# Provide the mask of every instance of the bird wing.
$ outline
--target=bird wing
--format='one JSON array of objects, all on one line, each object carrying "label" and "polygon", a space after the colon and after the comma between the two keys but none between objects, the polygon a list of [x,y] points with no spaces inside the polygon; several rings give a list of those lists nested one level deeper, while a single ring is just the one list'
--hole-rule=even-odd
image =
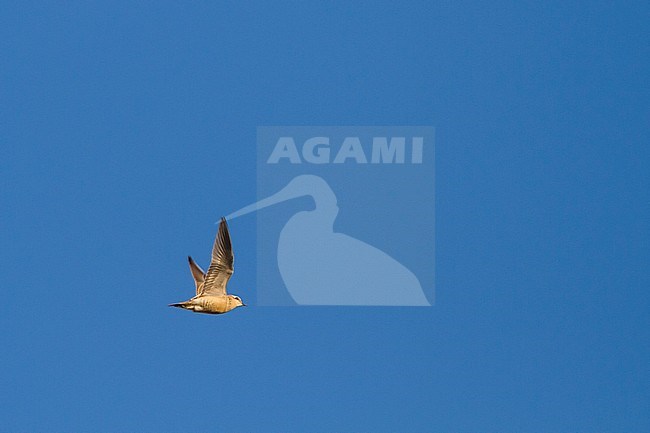
[{"label": "bird wing", "polygon": [[234,270],[234,257],[228,228],[226,220],[222,216],[217,235],[213,246],[211,262],[205,278],[201,293],[203,295],[226,295],[226,285]]},{"label": "bird wing", "polygon": [[190,268],[193,278],[195,282],[196,290],[196,296],[201,292],[205,277],[205,273],[197,263],[188,255],[188,260]]}]

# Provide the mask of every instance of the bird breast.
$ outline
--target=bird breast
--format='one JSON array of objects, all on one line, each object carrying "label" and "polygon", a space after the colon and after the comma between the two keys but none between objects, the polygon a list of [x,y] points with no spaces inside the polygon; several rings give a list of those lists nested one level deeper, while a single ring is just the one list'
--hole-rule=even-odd
[{"label": "bird breast", "polygon": [[203,312],[207,312],[215,314],[225,313],[233,308],[230,305],[230,299],[226,296],[206,296],[197,299],[199,305],[203,308]]}]

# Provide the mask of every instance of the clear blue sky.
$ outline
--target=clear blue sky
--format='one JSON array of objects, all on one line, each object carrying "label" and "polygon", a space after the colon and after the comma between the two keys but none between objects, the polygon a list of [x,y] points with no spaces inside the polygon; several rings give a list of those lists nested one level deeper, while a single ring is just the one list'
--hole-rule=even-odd
[{"label": "clear blue sky", "polygon": [[[557,432],[650,432],[649,271],[650,9],[647,2],[513,3],[412,2],[405,6],[360,2],[227,4],[138,2],[7,4],[0,5],[0,289],[0,432],[70,431]],[[186,262],[187,253],[206,265],[218,217],[255,201],[255,137],[257,125],[432,125],[436,127],[436,306],[428,308],[249,307],[224,316],[203,316],[168,308],[167,303],[184,300],[193,288]],[[255,218],[241,218],[231,226],[237,261],[231,288],[244,298],[255,285]]]}]

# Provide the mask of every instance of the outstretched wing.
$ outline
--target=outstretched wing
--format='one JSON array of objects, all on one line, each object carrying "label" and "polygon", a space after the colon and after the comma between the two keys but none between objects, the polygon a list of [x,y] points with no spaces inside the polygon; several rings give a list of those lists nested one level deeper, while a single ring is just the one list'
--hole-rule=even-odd
[{"label": "outstretched wing", "polygon": [[196,296],[201,292],[205,277],[205,273],[197,263],[188,255],[188,260],[190,268],[193,278],[195,282],[196,290]]},{"label": "outstretched wing", "polygon": [[206,275],[201,294],[204,295],[225,295],[227,283],[233,273],[234,256],[233,255],[231,241],[226,220],[222,217],[220,223],[218,232],[213,246],[211,263]]}]

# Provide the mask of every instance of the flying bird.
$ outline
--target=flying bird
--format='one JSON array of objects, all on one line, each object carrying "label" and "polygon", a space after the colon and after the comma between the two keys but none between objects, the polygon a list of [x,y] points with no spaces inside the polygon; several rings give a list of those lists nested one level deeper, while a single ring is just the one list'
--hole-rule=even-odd
[{"label": "flying bird", "polygon": [[226,288],[228,282],[233,273],[234,256],[232,250],[231,240],[226,219],[222,217],[213,247],[211,262],[206,274],[189,255],[188,260],[191,272],[195,282],[196,290],[196,295],[187,301],[168,305],[189,310],[197,313],[216,314],[222,314],[241,306],[246,306],[239,296],[228,294]]}]

